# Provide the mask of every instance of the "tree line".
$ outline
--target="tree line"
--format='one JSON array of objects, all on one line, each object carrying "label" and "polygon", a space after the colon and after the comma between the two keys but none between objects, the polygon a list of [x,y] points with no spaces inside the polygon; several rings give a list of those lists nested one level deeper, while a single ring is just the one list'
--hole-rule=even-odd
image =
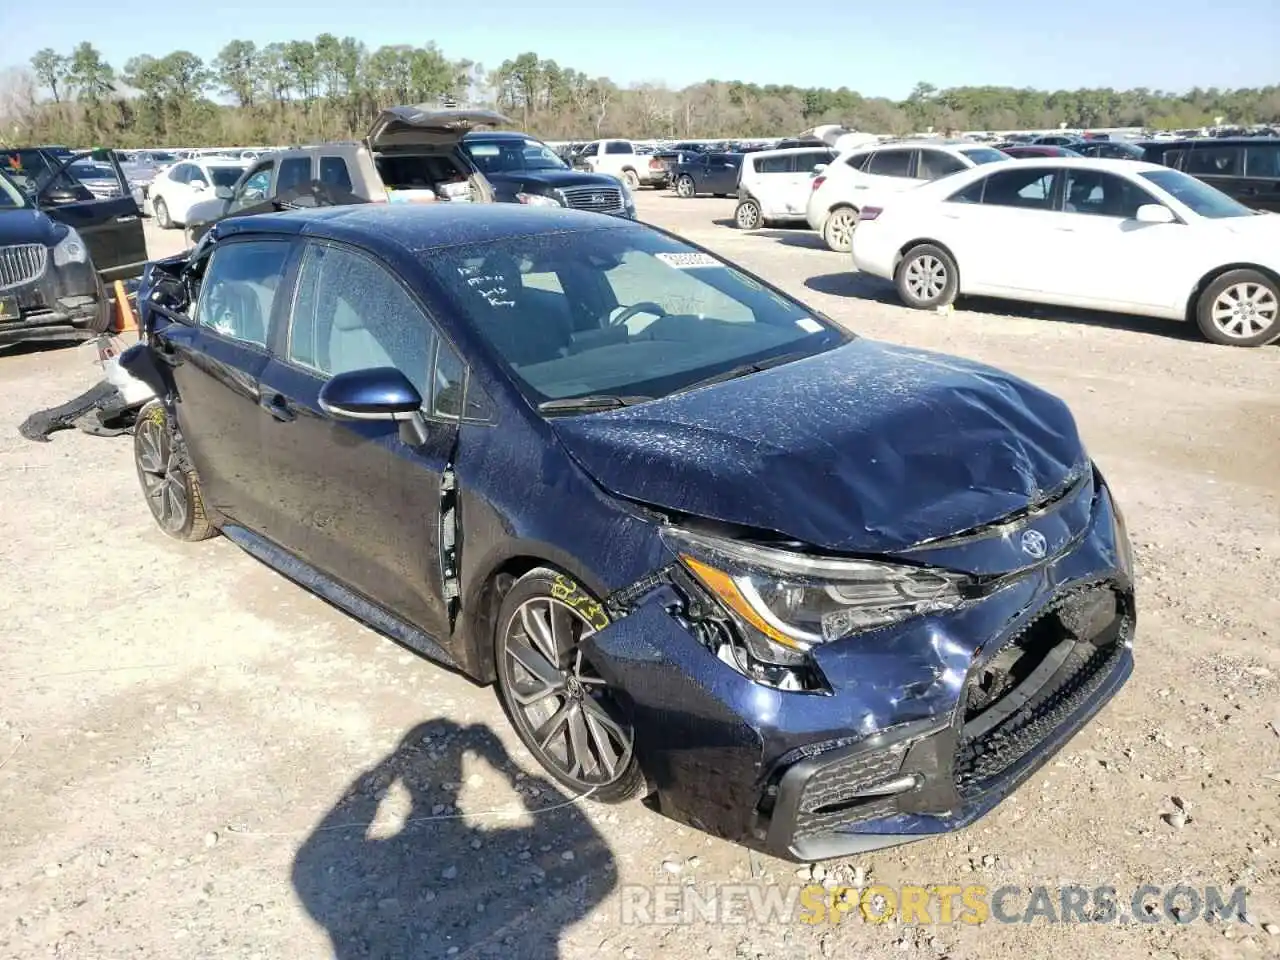
[{"label": "tree line", "polygon": [[593,77],[529,51],[488,70],[468,59],[451,59],[435,45],[389,45],[370,50],[358,39],[325,33],[313,39],[259,44],[249,40],[232,40],[208,63],[187,50],[133,57],[117,69],[87,40],[65,53],[48,48],[36,52],[27,68],[11,69],[0,81],[0,141],[111,145],[121,147],[301,143],[361,136],[379,109],[395,103],[462,102],[495,106],[526,130],[545,139],[580,139],[614,135],[642,137],[749,137],[794,134],[820,123],[841,123],[853,129],[899,135],[929,129],[983,130],[1130,126],[1170,130],[1223,122],[1241,124],[1280,122],[1280,86],[1245,89],[1196,88],[1180,93],[1149,89],[1115,90],[1110,88],[1048,91],[989,86],[940,89],[921,81],[904,100],[865,96],[853,90],[708,80],[679,89],[648,83],[622,87],[606,77]]}]

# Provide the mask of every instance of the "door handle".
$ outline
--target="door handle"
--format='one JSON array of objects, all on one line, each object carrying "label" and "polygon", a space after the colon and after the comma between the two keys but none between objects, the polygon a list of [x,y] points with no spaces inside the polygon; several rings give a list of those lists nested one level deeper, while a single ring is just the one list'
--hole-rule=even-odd
[{"label": "door handle", "polygon": [[276,420],[282,422],[289,422],[294,420],[296,416],[289,403],[288,398],[282,394],[273,392],[262,394],[259,401],[260,406],[264,409]]}]

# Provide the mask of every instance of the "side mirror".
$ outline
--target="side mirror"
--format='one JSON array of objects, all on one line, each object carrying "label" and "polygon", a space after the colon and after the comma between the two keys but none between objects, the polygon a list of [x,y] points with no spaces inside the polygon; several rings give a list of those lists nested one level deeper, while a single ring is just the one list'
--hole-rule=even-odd
[{"label": "side mirror", "polygon": [[151,302],[175,312],[185,311],[189,305],[185,286],[179,279],[168,277],[161,277],[156,279],[148,297]]},{"label": "side mirror", "polygon": [[322,387],[318,399],[319,405],[326,414],[338,420],[361,421],[395,421],[400,423],[402,440],[412,445],[420,445],[426,441],[426,425],[421,413],[423,399],[416,388],[401,371],[393,367],[382,367],[342,373],[334,376]]},{"label": "side mirror", "polygon": [[1137,208],[1135,219],[1140,222],[1155,224],[1164,224],[1177,222],[1173,212],[1167,207],[1161,204],[1143,204]]},{"label": "side mirror", "polygon": [[828,165],[823,163],[820,163],[815,165],[812,169],[812,175],[816,176],[816,175],[820,174],[827,169]]},{"label": "side mirror", "polygon": [[219,186],[214,191],[216,198],[224,200],[231,200],[235,194],[231,187],[223,186]]}]

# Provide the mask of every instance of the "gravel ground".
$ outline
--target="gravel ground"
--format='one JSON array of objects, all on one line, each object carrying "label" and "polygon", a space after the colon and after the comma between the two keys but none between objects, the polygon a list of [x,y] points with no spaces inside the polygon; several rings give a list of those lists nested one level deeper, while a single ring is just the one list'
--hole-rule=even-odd
[{"label": "gravel ground", "polygon": [[[990,816],[962,833],[805,871],[684,830],[637,804],[613,808],[568,803],[538,772],[507,726],[493,694],[414,657],[274,574],[224,540],[181,546],[156,531],[137,491],[129,441],[61,432],[47,446],[24,442],[14,428],[29,412],[64,401],[97,379],[84,348],[21,349],[2,356],[0,562],[8,584],[0,610],[0,957],[638,957],[925,956],[1040,957],[1258,957],[1280,956],[1280,350],[1214,348],[1178,324],[981,302],[944,316],[903,310],[885,285],[851,274],[844,260],[798,229],[744,235],[729,227],[732,202],[642,193],[641,216],[733,257],[861,334],[961,354],[1003,366],[1064,396],[1125,509],[1141,566],[1136,674],[1119,696],[1063,753]],[[623,923],[637,885],[797,887],[811,878],[837,883],[1115,886],[1123,904],[1140,884],[1247,887],[1249,922],[1035,924],[956,924],[744,922]],[[152,232],[153,254],[176,250],[179,234]]]}]

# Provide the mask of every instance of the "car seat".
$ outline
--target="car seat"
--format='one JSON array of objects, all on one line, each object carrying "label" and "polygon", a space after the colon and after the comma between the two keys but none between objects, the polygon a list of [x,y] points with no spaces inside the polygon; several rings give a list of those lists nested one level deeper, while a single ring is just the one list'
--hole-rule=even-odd
[{"label": "car seat", "polygon": [[506,253],[489,254],[467,282],[467,288],[475,299],[474,314],[481,331],[509,364],[519,367],[550,361],[565,355],[570,345],[572,334],[570,318],[562,312],[547,309],[527,295],[519,267],[514,258]]}]

